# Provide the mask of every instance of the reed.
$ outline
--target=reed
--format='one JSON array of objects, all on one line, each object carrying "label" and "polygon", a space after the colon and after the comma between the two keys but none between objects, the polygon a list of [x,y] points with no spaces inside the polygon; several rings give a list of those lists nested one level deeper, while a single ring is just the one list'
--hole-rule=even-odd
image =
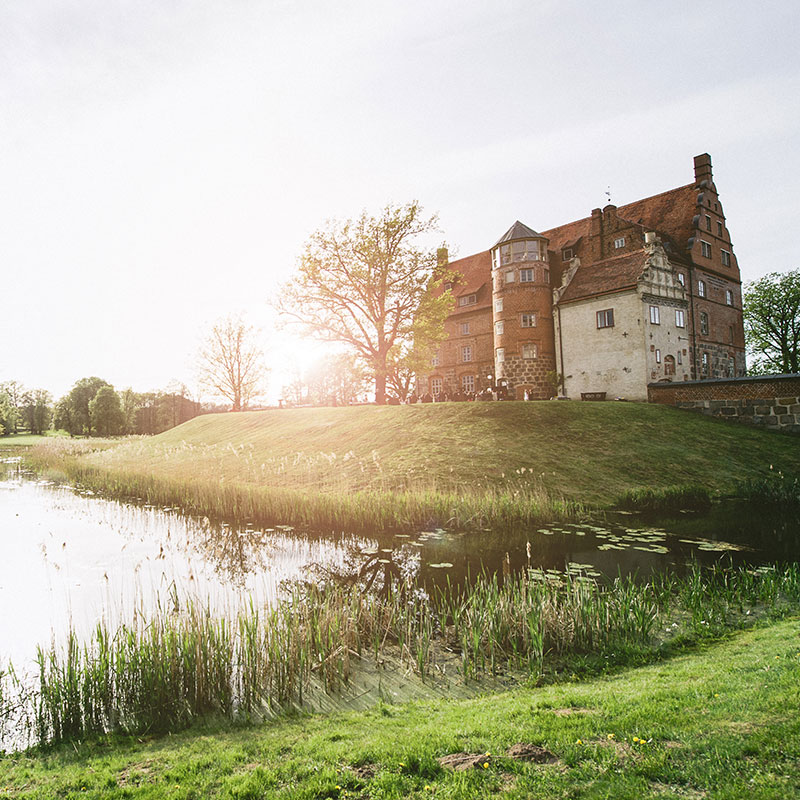
[{"label": "reed", "polygon": [[794,510],[800,507],[800,477],[786,474],[779,470],[774,470],[767,476],[762,478],[750,479],[739,482],[736,487],[735,494],[762,508],[777,510]]},{"label": "reed", "polygon": [[223,616],[214,616],[208,606],[173,595],[148,615],[138,611],[117,627],[102,621],[83,645],[71,631],[62,645],[38,650],[39,679],[34,688],[12,678],[10,670],[0,675],[0,725],[14,718],[20,738],[41,745],[117,732],[133,733],[174,731],[205,717],[250,718],[303,706],[314,691],[335,695],[346,689],[363,659],[391,657],[423,678],[456,658],[465,681],[512,670],[536,679],[589,657],[596,660],[616,653],[655,652],[665,629],[676,635],[714,634],[747,618],[746,610],[762,606],[776,613],[800,606],[800,565],[782,567],[690,569],[685,577],[657,577],[644,583],[621,577],[601,585],[579,574],[559,576],[531,569],[512,576],[483,575],[465,588],[447,585],[431,594],[400,584],[376,595],[356,585],[293,585],[275,605],[261,609],[251,601]]}]

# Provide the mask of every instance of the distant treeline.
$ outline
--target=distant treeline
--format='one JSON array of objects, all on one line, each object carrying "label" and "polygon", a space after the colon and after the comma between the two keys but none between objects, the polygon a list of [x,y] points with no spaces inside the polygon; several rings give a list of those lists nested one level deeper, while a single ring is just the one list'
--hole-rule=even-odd
[{"label": "distant treeline", "polygon": [[165,431],[203,413],[223,410],[191,399],[185,387],[181,385],[166,391],[136,392],[129,388],[118,392],[106,381],[96,376],[78,380],[68,394],[55,403],[50,393],[44,390],[27,390],[17,381],[0,383],[0,436],[21,433],[43,434],[52,428],[65,431],[74,436],[152,435]]}]

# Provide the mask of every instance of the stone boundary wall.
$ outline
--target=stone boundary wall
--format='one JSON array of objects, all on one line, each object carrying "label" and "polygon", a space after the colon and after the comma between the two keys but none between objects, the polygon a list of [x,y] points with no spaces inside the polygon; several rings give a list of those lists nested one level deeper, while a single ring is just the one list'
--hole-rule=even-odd
[{"label": "stone boundary wall", "polygon": [[696,411],[726,419],[788,432],[800,433],[800,374],[789,374],[728,379],[648,384],[648,402],[673,405],[679,408]]}]

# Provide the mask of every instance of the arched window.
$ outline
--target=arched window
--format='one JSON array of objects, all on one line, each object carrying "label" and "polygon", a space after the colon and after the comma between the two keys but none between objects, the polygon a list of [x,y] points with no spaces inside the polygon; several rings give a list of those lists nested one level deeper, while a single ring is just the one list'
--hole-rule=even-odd
[{"label": "arched window", "polygon": [[676,368],[675,367],[675,360],[674,356],[670,355],[666,355],[664,358],[664,372],[666,376],[675,375]]}]

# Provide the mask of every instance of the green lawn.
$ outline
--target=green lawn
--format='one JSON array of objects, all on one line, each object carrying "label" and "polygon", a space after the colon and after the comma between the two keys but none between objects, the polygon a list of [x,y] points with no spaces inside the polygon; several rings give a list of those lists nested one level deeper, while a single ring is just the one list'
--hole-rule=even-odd
[{"label": "green lawn", "polygon": [[[729,639],[661,663],[586,682],[538,688],[523,688],[466,700],[430,700],[402,705],[383,704],[371,711],[304,717],[237,729],[199,729],[167,737],[70,746],[51,753],[5,756],[0,766],[0,798],[378,798],[615,798],[734,798],[787,800],[800,794],[800,621],[795,618],[732,635]],[[510,758],[505,753],[516,744],[539,746],[552,754],[552,764]],[[477,767],[456,773],[439,765],[438,758],[455,753],[482,755]]]}]

